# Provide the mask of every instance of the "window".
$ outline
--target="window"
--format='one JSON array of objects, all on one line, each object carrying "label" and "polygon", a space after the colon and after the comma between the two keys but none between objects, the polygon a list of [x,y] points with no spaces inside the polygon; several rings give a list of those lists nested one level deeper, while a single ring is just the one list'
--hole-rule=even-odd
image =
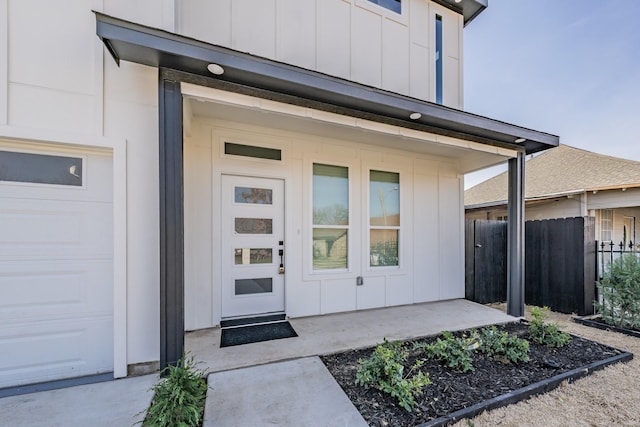
[{"label": "window", "polygon": [[370,207],[369,211],[370,267],[399,266],[399,253],[398,248],[400,225],[400,196],[399,173],[370,170],[369,191]]},{"label": "window", "polygon": [[401,0],[367,0],[370,2],[378,5],[399,14],[401,13]]},{"label": "window", "polygon": [[79,157],[68,157],[51,155],[6,151],[0,151],[0,181],[45,184],[63,185],[68,186],[83,186],[83,159]]},{"label": "window", "polygon": [[275,160],[279,161],[282,160],[282,150],[263,147],[254,146],[225,142],[224,149],[225,154],[245,157],[249,157],[270,160]]},{"label": "window", "polygon": [[442,43],[443,27],[442,16],[436,14],[435,21],[435,97],[436,103],[441,104],[443,103],[443,48]]},{"label": "window", "polygon": [[344,269],[348,268],[348,240],[349,218],[349,193],[348,168],[344,167],[321,164],[313,164],[313,246],[312,250],[313,256],[313,270]]},{"label": "window", "polygon": [[600,209],[600,236],[601,242],[612,242],[613,218],[613,209]]}]

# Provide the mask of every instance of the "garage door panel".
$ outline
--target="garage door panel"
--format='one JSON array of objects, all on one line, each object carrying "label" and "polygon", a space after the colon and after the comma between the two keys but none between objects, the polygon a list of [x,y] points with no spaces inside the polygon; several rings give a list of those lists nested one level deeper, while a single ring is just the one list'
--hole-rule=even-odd
[{"label": "garage door panel", "polygon": [[112,205],[79,202],[21,199],[5,199],[0,211],[0,258],[9,259],[19,259],[26,256],[33,258],[111,257],[113,252],[112,225]]},{"label": "garage door panel", "polygon": [[54,319],[62,317],[83,317],[90,313],[94,315],[112,314],[113,299],[112,284],[112,265],[110,260],[96,260],[94,261],[53,261],[35,263],[30,261],[10,262],[0,262],[0,301],[0,321],[6,324],[18,322],[28,322],[32,319]]},{"label": "garage door panel", "polygon": [[68,320],[50,321],[17,326],[0,328],[0,352],[3,356],[0,360],[0,388],[5,387],[59,379],[63,378],[98,374],[112,371],[113,362],[112,345],[113,327],[112,316],[84,318]]},{"label": "garage door panel", "polygon": [[[113,372],[113,350],[113,217],[112,158],[101,153],[79,150],[59,149],[60,155],[84,158],[82,186],[0,182],[0,388],[103,373]],[[4,148],[37,153],[38,146],[25,143]],[[58,154],[54,147],[47,146],[44,154]]]}]

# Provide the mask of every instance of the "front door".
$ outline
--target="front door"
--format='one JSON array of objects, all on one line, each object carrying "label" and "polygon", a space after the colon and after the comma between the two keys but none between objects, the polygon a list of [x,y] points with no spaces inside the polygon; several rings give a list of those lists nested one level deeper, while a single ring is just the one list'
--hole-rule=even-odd
[{"label": "front door", "polygon": [[283,180],[229,175],[222,175],[222,243],[222,318],[243,316],[247,316],[284,311],[284,184]]}]

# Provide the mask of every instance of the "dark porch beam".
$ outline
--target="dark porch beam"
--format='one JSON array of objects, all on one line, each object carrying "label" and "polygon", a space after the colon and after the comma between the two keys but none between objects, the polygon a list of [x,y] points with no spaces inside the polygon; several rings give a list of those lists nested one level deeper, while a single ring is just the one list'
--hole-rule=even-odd
[{"label": "dark porch beam", "polygon": [[175,365],[183,355],[184,349],[184,223],[183,192],[183,157],[182,96],[179,81],[167,79],[160,68],[159,75],[159,192],[160,205],[159,209],[160,231],[160,368],[163,369],[169,365]]},{"label": "dark porch beam", "polygon": [[525,291],[525,223],[524,208],[525,156],[524,152],[519,152],[516,158],[508,160],[508,220],[507,243],[507,314],[517,317],[524,317]]}]

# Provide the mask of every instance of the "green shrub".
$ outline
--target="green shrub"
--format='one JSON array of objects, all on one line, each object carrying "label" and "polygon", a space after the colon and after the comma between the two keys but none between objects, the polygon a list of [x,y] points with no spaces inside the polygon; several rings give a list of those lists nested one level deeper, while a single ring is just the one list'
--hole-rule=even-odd
[{"label": "green shrub", "polygon": [[175,366],[169,366],[160,373],[166,376],[151,388],[155,394],[142,425],[150,427],[183,427],[200,426],[206,398],[207,385],[203,378],[204,372],[197,369],[192,358],[184,359],[179,360]]},{"label": "green shrub", "polygon": [[481,343],[479,349],[482,352],[503,362],[509,363],[528,362],[529,341],[510,335],[506,332],[499,332],[495,326],[483,328],[480,332],[480,339]]},{"label": "green shrub", "polygon": [[[388,394],[397,399],[400,406],[410,412],[416,404],[415,398],[421,394],[423,387],[431,383],[428,375],[418,370],[423,364],[422,360],[417,361],[405,375],[404,371],[409,352],[403,348],[400,342],[390,343],[385,340],[383,344],[377,346],[371,357],[358,360],[359,366],[356,375],[356,384],[366,387],[374,387]],[[415,375],[411,374],[416,371]]]},{"label": "green shrub", "polygon": [[567,344],[570,340],[570,336],[563,332],[559,331],[558,325],[546,322],[548,315],[548,307],[538,308],[540,307],[532,307],[532,315],[533,319],[530,323],[529,330],[530,339],[539,344],[542,344],[551,347],[561,347]]},{"label": "green shrub", "polygon": [[640,329],[640,260],[636,254],[627,254],[615,260],[597,284],[602,300],[595,303],[596,310],[605,322],[615,326],[636,329]]},{"label": "green shrub", "polygon": [[443,331],[442,338],[438,338],[434,344],[418,343],[414,345],[414,349],[419,349],[425,352],[429,358],[433,358],[439,361],[449,368],[459,371],[466,372],[475,370],[472,364],[472,351],[477,348],[479,344],[477,336],[457,338],[450,331]]}]

